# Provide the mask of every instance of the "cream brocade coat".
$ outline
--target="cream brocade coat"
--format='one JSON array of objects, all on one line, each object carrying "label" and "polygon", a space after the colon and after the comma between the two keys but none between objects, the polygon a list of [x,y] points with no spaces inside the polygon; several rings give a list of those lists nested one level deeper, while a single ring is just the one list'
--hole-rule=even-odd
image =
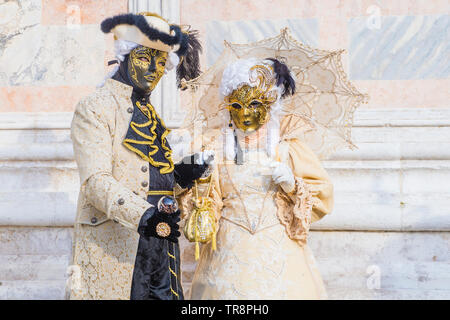
[{"label": "cream brocade coat", "polygon": [[137,229],[141,216],[151,205],[146,200],[146,194],[149,178],[148,170],[144,170],[149,164],[134,153],[125,148],[122,143],[132,118],[133,106],[130,97],[133,88],[109,78],[104,86],[80,101],[75,110],[71,131],[75,157],[79,170],[81,186],[78,201],[73,244],[71,274],[69,291],[70,299],[129,299],[133,272],[139,237]]},{"label": "cream brocade coat", "polygon": [[[287,150],[284,161],[288,163],[296,177],[296,187],[289,195],[273,184],[269,168],[270,160],[265,150],[253,149],[245,153],[243,165],[237,165],[232,162],[217,165],[214,171],[212,194],[214,199],[216,215],[219,219],[219,229],[217,235],[217,250],[213,251],[210,243],[203,246],[197,268],[194,275],[191,290],[191,299],[326,299],[326,292],[313,256],[306,243],[311,222],[317,221],[332,210],[333,202],[333,187],[326,172],[322,167],[319,160],[307,146],[296,139],[281,142],[279,149]],[[186,216],[192,209],[191,204],[192,190],[181,198],[181,206]],[[207,186],[203,185],[199,189],[201,195]]]}]

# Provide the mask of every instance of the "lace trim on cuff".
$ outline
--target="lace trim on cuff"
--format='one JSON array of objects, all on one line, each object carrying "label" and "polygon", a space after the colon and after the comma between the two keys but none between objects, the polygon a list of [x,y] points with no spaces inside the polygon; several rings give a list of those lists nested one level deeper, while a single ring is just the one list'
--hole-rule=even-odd
[{"label": "lace trim on cuff", "polygon": [[307,238],[311,223],[311,215],[313,204],[312,196],[308,186],[301,178],[295,177],[295,187],[293,191],[288,194],[284,192],[280,187],[275,196],[275,201],[278,209],[277,211],[277,215],[282,225],[284,225],[289,238],[298,242],[303,245],[307,243]]}]

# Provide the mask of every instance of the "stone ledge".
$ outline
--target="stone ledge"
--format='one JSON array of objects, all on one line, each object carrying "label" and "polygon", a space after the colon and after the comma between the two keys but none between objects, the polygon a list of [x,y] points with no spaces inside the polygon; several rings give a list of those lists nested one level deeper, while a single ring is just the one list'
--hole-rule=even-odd
[{"label": "stone ledge", "polygon": [[[354,127],[409,127],[450,126],[450,108],[424,109],[419,108],[373,109],[366,109],[360,108],[355,112],[354,121]],[[71,121],[73,116],[73,112],[4,112],[0,114],[0,130],[11,129],[69,129]]]},{"label": "stone ledge", "polygon": [[[329,171],[335,186],[336,204],[334,213],[313,225],[313,229],[326,230],[342,230],[442,231],[450,230],[449,197],[446,191],[450,188],[450,124],[450,109],[427,110],[423,109],[382,110],[360,109],[356,114],[355,127],[353,131],[355,142],[360,148],[355,151],[342,150],[331,159],[324,162],[324,167]],[[68,128],[73,113],[37,113],[31,114],[11,113],[0,115],[0,180],[5,182],[0,185],[0,225],[47,226],[69,226],[73,224],[79,185]]]},{"label": "stone ledge", "polygon": [[[450,202],[450,196],[447,191],[450,187],[450,161],[328,161],[323,164],[330,175],[335,187],[335,207],[332,213],[313,225],[312,229],[325,230],[362,230],[419,231],[450,231],[450,216],[447,209]],[[55,161],[29,162],[8,161],[0,163],[0,178],[3,182],[0,186],[0,225],[35,226],[71,226],[74,222],[79,184],[75,162],[71,161],[53,162]]]}]

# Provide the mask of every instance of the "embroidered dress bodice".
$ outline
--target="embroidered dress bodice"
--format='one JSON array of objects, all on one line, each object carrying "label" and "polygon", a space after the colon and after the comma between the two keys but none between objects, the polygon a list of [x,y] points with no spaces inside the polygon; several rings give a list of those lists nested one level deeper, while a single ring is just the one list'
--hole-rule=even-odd
[{"label": "embroidered dress bodice", "polygon": [[[224,164],[219,166],[220,175],[225,178],[221,180],[221,187],[223,194],[223,203],[222,218],[227,220],[240,226],[253,234],[259,231],[280,224],[276,214],[276,206],[273,195],[276,190],[270,174],[269,167],[271,160],[264,150],[250,150],[244,154],[245,162],[241,165],[234,165]],[[238,178],[245,177],[245,179]]]},{"label": "embroidered dress bodice", "polygon": [[[260,131],[248,136],[243,135],[237,132],[237,140],[243,152],[243,162],[239,166],[232,163],[226,163],[219,166],[219,172],[220,176],[226,178],[221,180],[221,187],[223,199],[223,203],[222,218],[227,220],[243,228],[252,234],[269,227],[278,225],[279,221],[276,215],[276,206],[273,195],[276,191],[276,187],[272,182],[270,165],[273,161],[266,152],[265,139],[265,130]],[[242,180],[238,177],[246,177]]]}]

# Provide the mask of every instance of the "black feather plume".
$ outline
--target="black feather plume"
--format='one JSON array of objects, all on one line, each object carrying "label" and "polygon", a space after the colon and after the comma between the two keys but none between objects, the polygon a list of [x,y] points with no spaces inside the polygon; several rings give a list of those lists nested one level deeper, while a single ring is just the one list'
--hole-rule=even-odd
[{"label": "black feather plume", "polygon": [[266,59],[269,60],[273,62],[273,66],[277,81],[277,86],[278,86],[282,85],[284,89],[281,97],[284,98],[289,95],[293,95],[295,92],[295,81],[293,78],[287,65],[274,58],[270,58]]},{"label": "black feather plume", "polygon": [[198,39],[198,31],[193,30],[186,33],[182,33],[183,37],[180,48],[176,53],[182,60],[177,69],[177,84],[181,89],[181,82],[184,78],[184,80],[188,81],[197,77],[200,75],[200,60],[199,56],[202,51],[202,47]]}]

